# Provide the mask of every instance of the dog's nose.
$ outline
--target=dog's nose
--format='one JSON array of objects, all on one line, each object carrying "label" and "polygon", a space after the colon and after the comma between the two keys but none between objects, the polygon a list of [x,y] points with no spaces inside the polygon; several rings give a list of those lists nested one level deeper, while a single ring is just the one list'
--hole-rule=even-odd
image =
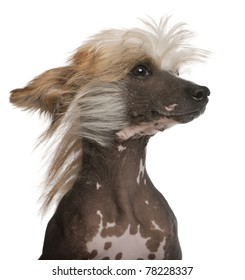
[{"label": "dog's nose", "polygon": [[210,91],[207,87],[203,86],[198,86],[200,87],[196,88],[189,89],[188,93],[191,98],[195,100],[200,101],[206,98],[210,95]]}]

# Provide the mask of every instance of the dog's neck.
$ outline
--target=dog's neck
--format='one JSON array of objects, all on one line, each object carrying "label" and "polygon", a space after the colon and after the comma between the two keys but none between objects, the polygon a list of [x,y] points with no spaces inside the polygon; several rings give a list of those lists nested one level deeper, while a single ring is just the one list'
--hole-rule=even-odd
[{"label": "dog's neck", "polygon": [[150,182],[145,168],[146,148],[149,138],[149,136],[145,136],[140,138],[134,139],[132,138],[122,142],[116,141],[106,147],[102,147],[94,143],[85,140],[83,143],[83,159],[81,171],[81,178],[84,182],[88,182],[89,185],[96,185],[97,189],[103,186],[107,188],[109,192],[114,194],[117,201],[122,203],[121,208],[126,207],[130,200],[134,198],[139,186],[146,185]]}]

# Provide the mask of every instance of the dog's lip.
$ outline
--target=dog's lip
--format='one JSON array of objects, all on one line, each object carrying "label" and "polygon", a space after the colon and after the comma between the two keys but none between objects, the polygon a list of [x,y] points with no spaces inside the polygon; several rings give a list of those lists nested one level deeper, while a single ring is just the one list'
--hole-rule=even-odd
[{"label": "dog's lip", "polygon": [[157,121],[164,118],[171,119],[181,122],[184,121],[188,121],[189,118],[191,120],[201,115],[205,110],[206,106],[205,106],[201,109],[197,109],[192,111],[184,112],[164,112],[156,110],[149,111],[144,114],[139,114],[135,113],[135,112],[131,114],[132,120],[134,120],[133,122],[137,123],[146,122]]},{"label": "dog's lip", "polygon": [[176,114],[171,114],[167,116],[165,115],[166,118],[175,120],[176,121],[180,123],[186,123],[191,121],[203,114],[206,108],[207,107],[203,107],[203,108],[199,110],[195,110],[188,112]]},{"label": "dog's lip", "polygon": [[185,117],[192,116],[197,116],[203,113],[205,109],[204,107],[203,109],[199,110],[195,110],[187,112],[166,112],[162,113],[161,111],[161,113],[156,111],[154,111],[155,117],[157,114],[159,118],[165,118],[163,117],[170,119]]},{"label": "dog's lip", "polygon": [[161,117],[165,117],[169,118],[186,116],[197,115],[201,114],[203,110],[194,110],[194,111],[179,113],[175,113],[171,114],[170,112],[170,114],[166,113],[161,114]]}]

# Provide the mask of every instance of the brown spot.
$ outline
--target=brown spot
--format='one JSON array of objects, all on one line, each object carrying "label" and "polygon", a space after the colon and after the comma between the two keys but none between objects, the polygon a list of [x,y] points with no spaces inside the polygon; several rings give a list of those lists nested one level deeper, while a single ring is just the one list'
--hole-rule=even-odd
[{"label": "brown spot", "polygon": [[112,242],[106,242],[104,245],[104,250],[107,250],[112,247]]},{"label": "brown spot", "polygon": [[123,256],[122,252],[120,253],[118,253],[115,257],[116,260],[118,260],[122,259],[122,254]]},{"label": "brown spot", "polygon": [[148,257],[148,259],[152,260],[156,258],[155,254],[149,254]]},{"label": "brown spot", "polygon": [[[126,222],[125,224],[118,226],[116,225],[115,227],[103,228],[100,234],[101,236],[101,237],[105,238],[109,236],[114,236],[119,237],[124,234],[128,226],[128,225]],[[107,222],[108,221],[104,221],[105,225],[102,226],[106,226]],[[108,222],[110,222],[109,220]]]},{"label": "brown spot", "polygon": [[145,260],[142,258],[137,258],[137,260]]},{"label": "brown spot", "polygon": [[154,126],[158,126],[159,123],[157,121],[154,125]]},{"label": "brown spot", "polygon": [[105,257],[101,260],[110,260],[110,258],[109,257]]},{"label": "brown spot", "polygon": [[97,256],[98,252],[97,250],[93,250],[90,254],[89,259],[93,259]]},{"label": "brown spot", "polygon": [[162,231],[158,230],[152,230],[151,233],[151,238],[147,240],[146,245],[147,248],[152,252],[156,252],[158,249],[160,245],[160,244],[163,240],[163,235]]}]

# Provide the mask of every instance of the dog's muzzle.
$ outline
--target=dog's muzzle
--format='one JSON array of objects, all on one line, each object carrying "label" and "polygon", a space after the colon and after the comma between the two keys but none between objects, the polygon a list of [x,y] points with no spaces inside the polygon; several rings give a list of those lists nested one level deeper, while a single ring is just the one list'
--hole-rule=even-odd
[{"label": "dog's muzzle", "polygon": [[178,112],[177,110],[172,112],[170,112],[170,117],[180,123],[185,123],[189,122],[203,114],[206,108],[206,106],[209,100],[210,92],[209,88],[208,88],[204,86],[200,86],[196,84],[192,84],[185,88],[185,92],[190,102],[190,106],[185,110],[185,108]]}]

